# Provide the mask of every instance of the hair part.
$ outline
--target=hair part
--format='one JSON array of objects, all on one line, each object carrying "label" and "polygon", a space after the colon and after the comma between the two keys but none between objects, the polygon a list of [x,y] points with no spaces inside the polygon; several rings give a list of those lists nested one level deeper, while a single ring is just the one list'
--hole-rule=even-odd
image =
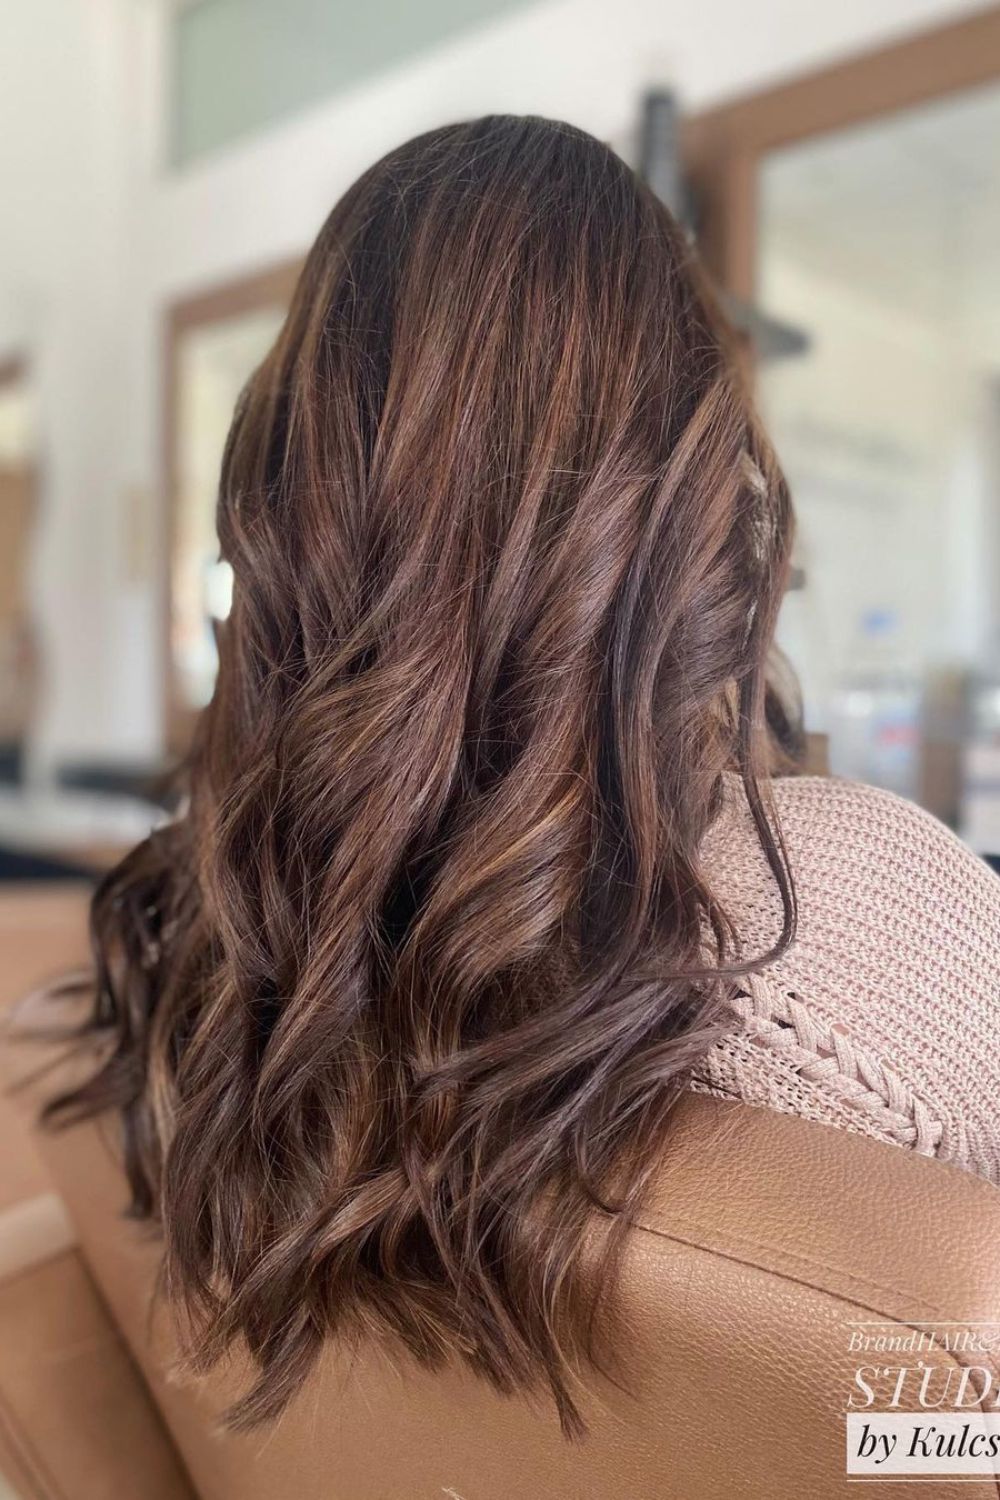
[{"label": "hair part", "polygon": [[[100,1069],[48,1110],[54,1122],[119,1111],[134,1212],[162,1225],[167,1291],[189,1316],[194,1354],[204,1367],[244,1340],[258,1377],[232,1415],[243,1426],[277,1414],[300,1386],[326,1337],[389,1333],[432,1367],[458,1354],[503,1392],[549,1387],[567,1433],[580,1431],[576,1376],[597,1358],[592,1314],[663,1147],[667,1118],[690,1066],[720,1034],[734,977],[773,955],[746,956],[708,883],[699,852],[730,772],[739,778],[784,905],[783,948],[795,926],[792,885],[767,792],[766,661],[786,574],[792,522],[786,489],[741,385],[725,332],[670,214],[610,150],[579,130],[535,118],[489,118],[433,131],[386,155],[335,206],[308,258],[283,331],[238,404],[217,500],[220,543],[236,579],[214,696],[197,729],[183,813],[133,851],[99,887],[91,914],[98,989],[86,1032],[106,1039]],[[596,1230],[604,1277],[587,1264]]]}]

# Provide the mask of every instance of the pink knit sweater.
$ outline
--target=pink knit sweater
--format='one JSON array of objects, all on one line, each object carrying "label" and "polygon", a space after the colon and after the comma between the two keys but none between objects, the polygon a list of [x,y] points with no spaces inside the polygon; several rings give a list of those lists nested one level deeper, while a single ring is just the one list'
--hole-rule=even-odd
[{"label": "pink knit sweater", "polygon": [[[735,1007],[733,1031],[703,1060],[692,1087],[860,1132],[965,1166],[1000,1184],[1000,880],[935,818],[891,794],[843,781],[807,777],[776,782],[776,800],[798,892],[800,925],[793,947],[764,973],[745,981]],[[705,852],[709,875],[736,924],[748,956],[768,950],[780,932],[780,903],[752,831],[741,791],[709,833]]]}]

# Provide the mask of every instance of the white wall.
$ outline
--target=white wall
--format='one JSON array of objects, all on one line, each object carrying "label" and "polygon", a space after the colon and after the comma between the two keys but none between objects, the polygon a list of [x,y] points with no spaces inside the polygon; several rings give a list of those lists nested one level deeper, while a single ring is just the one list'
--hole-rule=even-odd
[{"label": "white wall", "polygon": [[23,354],[29,358],[39,411],[40,511],[32,581],[44,663],[38,744],[44,754],[119,752],[156,743],[149,664],[153,634],[147,581],[131,583],[123,566],[123,479],[121,435],[142,400],[134,401],[121,365],[126,336],[123,294],[130,268],[128,228],[134,207],[128,174],[130,35],[126,24],[130,0],[32,0],[31,5],[8,2],[3,7],[0,53],[4,61],[0,101],[0,354]]},{"label": "white wall", "polygon": [[43,510],[35,579],[48,668],[35,752],[40,767],[72,755],[154,755],[161,745],[159,671],[161,507],[159,498],[160,318],[170,299],[303,251],[332,202],[365,164],[398,141],[441,120],[494,110],[529,111],[564,117],[625,145],[641,87],[655,79],[672,79],[693,109],[974,8],[955,0],[840,0],[836,7],[778,0],[547,0],[397,68],[382,79],[175,175],[164,169],[160,123],[167,0],[2,0],[4,76],[0,88],[0,197],[6,222],[0,240],[0,355],[13,348],[30,354],[39,378],[45,456]]}]

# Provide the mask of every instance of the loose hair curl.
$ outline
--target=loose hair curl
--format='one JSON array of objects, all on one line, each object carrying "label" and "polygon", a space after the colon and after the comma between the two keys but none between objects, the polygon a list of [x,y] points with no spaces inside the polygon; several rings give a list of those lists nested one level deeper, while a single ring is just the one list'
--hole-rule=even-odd
[{"label": "loose hair curl", "polygon": [[750,966],[708,883],[699,852],[730,772],[738,777],[785,906],[784,946],[795,923],[791,880],[766,795],[765,664],[787,567],[791,521],[786,488],[755,421],[685,240],[663,207],[609,149],[576,129],[536,119],[490,118],[433,131],[389,153],[334,208],[308,258],[283,331],[240,399],[222,466],[217,529],[236,582],[214,696],[198,727],[183,813],[133,851],[100,885],[91,914],[98,990],[86,1031],[107,1043],[97,1073],[49,1107],[54,1122],[119,1111],[134,1212],[162,1225],[167,1290],[188,1313],[196,1357],[206,1366],[240,1340],[255,1360],[256,1381],[231,1415],[244,1426],[280,1412],[331,1335],[392,1333],[432,1367],[457,1354],[504,1392],[548,1385],[569,1434],[581,1429],[574,1381],[595,1352],[592,1313],[600,1278],[583,1271],[596,1220],[607,1272],[664,1145],[665,1123],[690,1066],[718,1036],[733,975]]}]

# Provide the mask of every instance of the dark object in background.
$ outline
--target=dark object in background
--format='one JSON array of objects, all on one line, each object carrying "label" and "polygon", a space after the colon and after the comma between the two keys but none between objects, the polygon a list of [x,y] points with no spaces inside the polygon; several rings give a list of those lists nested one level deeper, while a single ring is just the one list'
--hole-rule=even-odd
[{"label": "dark object in background", "polygon": [[110,796],[126,796],[150,803],[168,812],[176,811],[178,797],[175,781],[169,768],[162,763],[83,762],[61,766],[57,773],[57,784],[64,789],[98,793]]},{"label": "dark object in background", "polygon": [[[698,238],[699,219],[697,199],[681,170],[679,108],[676,94],[668,88],[653,88],[644,93],[641,109],[638,148],[638,173],[694,240]],[[769,359],[801,354],[809,347],[809,338],[804,331],[769,315],[757,307],[741,302],[722,290],[719,295],[722,306],[734,326],[747,339],[757,357]]]},{"label": "dark object in background", "polygon": [[639,175],[682,225],[690,232],[694,232],[693,197],[683,177],[680,166],[679,133],[679,114],[676,95],[671,89],[655,88],[647,91],[643,97],[639,138]]},{"label": "dark object in background", "polygon": [[0,847],[0,884],[6,883],[49,882],[67,880],[81,880],[94,881],[99,873],[85,865],[46,856]]},{"label": "dark object in background", "polygon": [[0,743],[0,785],[19,786],[23,778],[23,747],[21,742],[11,742]]}]

